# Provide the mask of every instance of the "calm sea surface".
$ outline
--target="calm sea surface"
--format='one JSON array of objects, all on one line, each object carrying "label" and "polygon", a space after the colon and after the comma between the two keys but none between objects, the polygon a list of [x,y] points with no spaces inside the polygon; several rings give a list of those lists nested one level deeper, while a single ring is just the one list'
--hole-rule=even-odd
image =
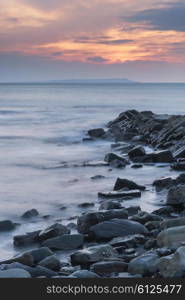
[{"label": "calm sea surface", "polygon": [[[97,203],[97,192],[112,189],[117,176],[133,179],[140,183],[147,185],[147,190],[140,199],[129,201],[124,205],[136,204],[141,206],[143,210],[151,211],[164,200],[163,195],[159,196],[152,191],[150,185],[153,180],[161,176],[169,175],[169,169],[149,166],[136,170],[129,167],[125,169],[109,171],[107,167],[79,167],[85,161],[100,160],[104,159],[104,154],[110,151],[110,142],[103,141],[89,142],[82,142],[82,138],[86,136],[86,131],[91,128],[105,126],[108,121],[114,119],[119,113],[128,109],[151,110],[156,113],[185,114],[185,84],[122,84],[118,83],[98,84],[71,84],[0,84],[0,172],[1,176],[0,183],[0,220],[10,219],[18,223],[22,223],[20,216],[28,209],[35,208],[39,210],[40,215],[38,219],[20,226],[13,232],[0,234],[0,259],[8,257],[16,252],[12,245],[12,236],[18,234],[42,228],[54,222],[58,219],[62,219],[63,223],[68,223],[67,219],[80,213],[79,203],[90,201]],[[105,179],[93,181],[90,177],[98,174],[105,175]],[[45,215],[52,215],[47,221],[41,217]],[[66,210],[59,210],[63,206],[67,206]],[[177,175],[171,171],[172,176]],[[63,165],[69,165],[65,169]]]}]

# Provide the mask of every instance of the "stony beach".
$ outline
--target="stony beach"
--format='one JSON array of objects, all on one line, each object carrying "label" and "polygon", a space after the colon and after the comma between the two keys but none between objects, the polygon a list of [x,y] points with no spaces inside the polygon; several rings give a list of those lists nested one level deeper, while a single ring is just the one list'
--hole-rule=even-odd
[{"label": "stony beach", "polygon": [[[64,225],[59,221],[43,229],[21,235],[14,235],[12,242],[20,254],[6,260],[0,260],[0,278],[6,277],[11,278],[46,278],[90,278],[109,277],[132,278],[150,277],[154,278],[185,277],[185,116],[155,114],[150,111],[139,112],[135,110],[130,110],[120,114],[115,120],[109,122],[105,128],[87,129],[87,135],[81,142],[92,143],[98,139],[108,140],[111,144],[111,149],[101,161],[85,163],[83,167],[100,165],[108,167],[108,171],[122,169],[122,177],[118,177],[114,183],[113,191],[97,191],[98,205],[94,207],[95,203],[88,201],[78,205],[82,210],[81,214]],[[151,184],[155,194],[164,194],[165,201],[160,207],[152,212],[142,211],[139,205],[128,205],[129,200],[142,198],[146,190],[146,186],[138,183],[137,178],[134,182],[124,176],[124,170],[129,167],[136,170],[150,164],[153,168],[160,167],[166,167],[169,171],[169,177],[157,177]],[[0,232],[12,231],[19,225],[10,220],[1,220],[0,225]],[[22,224],[39,216],[39,212],[35,208],[31,208],[21,216]],[[103,179],[101,175],[92,176],[92,180],[98,182]],[[170,175],[171,169],[180,172],[175,178]],[[67,259],[61,259],[61,254]]]}]

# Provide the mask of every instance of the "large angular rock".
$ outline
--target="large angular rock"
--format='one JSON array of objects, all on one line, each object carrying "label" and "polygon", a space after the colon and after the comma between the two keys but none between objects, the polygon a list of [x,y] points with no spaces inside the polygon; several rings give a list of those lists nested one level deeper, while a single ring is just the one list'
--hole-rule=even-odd
[{"label": "large angular rock", "polygon": [[126,179],[117,178],[116,182],[114,186],[114,191],[115,191],[126,188],[126,189],[131,190],[145,190],[146,187],[141,185],[139,185],[133,181]]},{"label": "large angular rock", "polygon": [[61,266],[61,263],[59,259],[54,255],[47,257],[41,261],[39,263],[40,266],[56,271],[59,271]]},{"label": "large angular rock", "polygon": [[28,251],[27,251],[23,254],[30,254],[33,258],[33,260],[35,264],[39,263],[39,262],[47,257],[52,256],[54,253],[47,247],[40,247],[42,248],[35,249]]},{"label": "large angular rock", "polygon": [[185,146],[184,146],[182,147],[181,147],[177,150],[175,151],[173,155],[175,159],[180,158],[185,158]]},{"label": "large angular rock", "polygon": [[69,228],[68,228],[65,226],[61,224],[57,223],[54,224],[48,227],[42,231],[40,232],[38,237],[40,241],[44,241],[44,240],[52,238],[63,235],[64,234],[69,234],[70,232]]},{"label": "large angular rock", "polygon": [[184,205],[185,203],[185,185],[179,185],[171,187],[169,191],[168,190],[167,201],[167,205],[175,205],[173,206],[180,205]]},{"label": "large angular rock", "polygon": [[117,209],[121,209],[122,207],[121,203],[117,201],[111,201],[111,200],[109,201],[105,200],[107,201],[103,201],[100,205],[99,209],[102,210],[108,210]]},{"label": "large angular rock", "polygon": [[96,129],[92,129],[88,131],[88,135],[93,138],[98,138],[102,137],[105,133],[104,129],[102,128],[94,128]]},{"label": "large angular rock", "polygon": [[159,247],[167,247],[172,248],[181,246],[184,242],[185,244],[185,226],[175,226],[177,227],[172,227],[164,230],[159,233],[157,237],[157,242]]},{"label": "large angular rock", "polygon": [[31,277],[30,273],[25,270],[16,268],[17,269],[12,268],[12,269],[0,271],[0,278],[31,278]]},{"label": "large angular rock", "polygon": [[30,244],[38,243],[38,239],[39,233],[42,231],[33,231],[35,232],[31,232],[24,235],[20,235],[14,236],[14,246],[18,247],[22,247],[32,245]]},{"label": "large angular rock", "polygon": [[15,225],[12,221],[8,220],[2,220],[4,221],[0,221],[0,231],[9,231],[14,229],[15,227]]},{"label": "large angular rock", "polygon": [[137,157],[144,156],[146,153],[144,147],[140,146],[137,146],[135,147],[128,152],[128,155],[130,159],[135,158],[133,157]]},{"label": "large angular rock", "polygon": [[153,182],[153,186],[155,186],[157,192],[158,190],[158,192],[164,189],[168,189],[172,186],[174,182],[172,178],[170,177],[166,177],[158,179]]},{"label": "large angular rock", "polygon": [[117,209],[105,211],[93,212],[87,213],[80,216],[77,220],[77,228],[80,233],[88,233],[89,229],[92,225],[94,225],[103,221],[109,220],[115,218],[126,219],[128,218],[128,214],[126,209],[122,208],[124,209]]},{"label": "large angular rock", "polygon": [[92,271],[102,276],[103,275],[114,273],[120,273],[126,271],[128,266],[127,263],[120,261],[111,261],[109,262],[98,262],[92,265],[91,268]]},{"label": "large angular rock", "polygon": [[113,260],[118,258],[118,254],[116,250],[112,247],[109,245],[100,245],[98,246],[94,246],[80,250],[76,252],[71,255],[71,261],[73,265],[86,265],[101,261],[109,259],[111,259]]},{"label": "large angular rock", "polygon": [[131,260],[128,266],[128,272],[132,274],[136,274],[149,275],[153,274],[157,271],[158,267],[158,262],[159,256],[156,254],[152,252],[149,252]]},{"label": "large angular rock", "polygon": [[111,220],[102,222],[91,227],[90,226],[89,232],[93,239],[94,239],[98,241],[100,240],[105,241],[109,240],[115,237],[124,237],[129,235],[138,234],[144,234],[148,233],[148,231],[145,226],[137,222],[131,221],[129,220],[113,219]]},{"label": "large angular rock", "polygon": [[160,275],[165,278],[183,278],[185,275],[185,247],[179,247],[173,255],[166,256],[159,259],[158,263],[158,267]]},{"label": "large angular rock", "polygon": [[49,239],[43,242],[43,246],[47,247],[51,249],[60,250],[67,250],[76,249],[82,246],[84,241],[84,236],[81,234],[64,234],[64,235],[57,237]]},{"label": "large angular rock", "polygon": [[125,158],[114,153],[109,153],[105,155],[104,161],[110,164],[110,166],[118,168],[120,168],[124,167],[128,164],[129,164],[128,160]]},{"label": "large angular rock", "polygon": [[174,161],[173,155],[172,155],[171,151],[167,150],[162,150],[164,151],[156,151],[155,154],[155,159],[154,159],[156,163],[170,163]]},{"label": "large angular rock", "polygon": [[39,213],[36,209],[32,209],[27,211],[22,215],[22,218],[27,219],[31,218],[36,217],[40,214]]}]

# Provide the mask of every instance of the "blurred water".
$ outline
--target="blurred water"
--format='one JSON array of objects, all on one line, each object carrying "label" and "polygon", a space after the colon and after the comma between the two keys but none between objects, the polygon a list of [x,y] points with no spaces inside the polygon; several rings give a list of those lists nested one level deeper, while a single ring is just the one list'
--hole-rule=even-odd
[{"label": "blurred water", "polygon": [[[91,84],[71,84],[0,84],[0,168],[1,172],[0,189],[0,220],[8,218],[21,223],[20,215],[28,209],[35,208],[39,210],[41,216],[37,221],[25,224],[12,233],[0,234],[0,252],[2,257],[9,257],[14,251],[12,244],[12,236],[18,233],[22,233],[44,227],[60,218],[64,221],[74,215],[78,215],[81,211],[78,207],[79,203],[88,201],[97,202],[97,192],[112,189],[117,176],[133,179],[139,183],[146,184],[148,189],[141,198],[126,202],[125,205],[138,204],[145,210],[151,211],[164,200],[164,195],[158,196],[151,189],[151,184],[153,180],[161,176],[169,175],[169,169],[148,166],[138,170],[128,167],[122,170],[114,170],[110,172],[108,167],[77,167],[73,165],[81,165],[84,161],[101,160],[110,149],[110,143],[106,141],[82,142],[82,138],[86,136],[86,131],[91,128],[105,126],[107,122],[115,118],[119,113],[128,109],[151,110],[157,113],[184,114],[185,92],[185,84]],[[105,175],[105,179],[93,181],[90,177],[98,174]],[[42,215],[52,215],[50,220],[44,221]],[[58,209],[64,205],[68,207],[65,211]],[[62,166],[65,161],[70,167],[66,168]],[[170,173],[175,177],[175,172]]]}]

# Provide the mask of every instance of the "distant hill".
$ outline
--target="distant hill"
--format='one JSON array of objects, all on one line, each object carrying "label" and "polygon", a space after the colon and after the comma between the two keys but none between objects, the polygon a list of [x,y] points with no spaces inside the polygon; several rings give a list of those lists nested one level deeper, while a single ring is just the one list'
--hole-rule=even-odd
[{"label": "distant hill", "polygon": [[135,83],[137,82],[124,78],[111,78],[105,79],[99,78],[101,79],[71,79],[57,80],[45,81],[45,83],[74,83],[78,84],[87,83],[91,84],[106,83],[125,83],[130,84]]}]

